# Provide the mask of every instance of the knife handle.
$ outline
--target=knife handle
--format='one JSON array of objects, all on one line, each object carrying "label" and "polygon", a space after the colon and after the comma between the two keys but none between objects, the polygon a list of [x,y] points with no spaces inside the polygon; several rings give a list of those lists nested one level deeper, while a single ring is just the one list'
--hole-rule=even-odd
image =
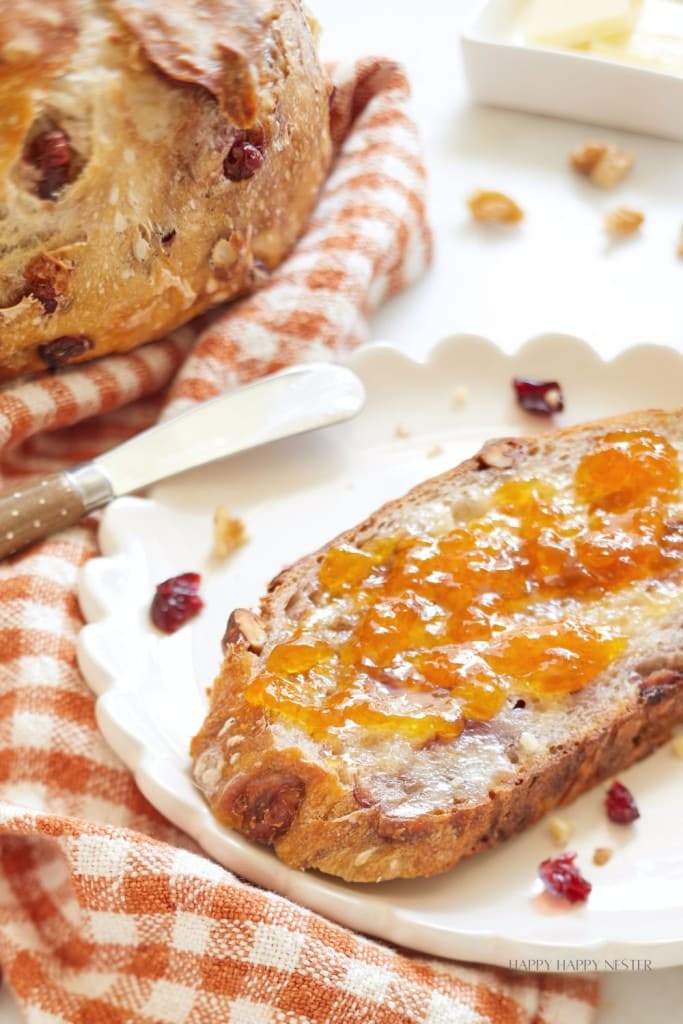
[{"label": "knife handle", "polygon": [[88,512],[108,502],[114,496],[109,481],[98,467],[91,463],[86,463],[74,469],[54,474],[39,480],[31,480],[24,484],[17,484],[0,496],[0,558],[12,555],[28,545],[64,528],[72,525]]}]

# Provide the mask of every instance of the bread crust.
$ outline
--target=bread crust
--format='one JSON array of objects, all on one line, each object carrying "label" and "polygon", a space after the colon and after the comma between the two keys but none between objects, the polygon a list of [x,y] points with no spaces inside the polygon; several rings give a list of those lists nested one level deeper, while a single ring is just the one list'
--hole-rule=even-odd
[{"label": "bread crust", "polygon": [[[72,362],[130,348],[162,336],[213,305],[251,291],[281,262],[300,233],[330,164],[329,84],[317,59],[315,43],[301,0],[177,0],[146,2],[135,0],[63,0],[49,5],[33,0],[12,0],[0,45],[0,114],[5,113],[0,151],[0,379],[51,366],[48,346],[62,338],[82,341],[52,348]],[[66,136],[70,160],[57,188],[41,188],[41,154],[35,155],[36,140],[56,130]],[[258,151],[241,177],[225,161],[245,141]]]},{"label": "bread crust", "polygon": [[[301,613],[325,550],[341,542],[356,544],[384,529],[387,522],[442,495],[458,496],[484,478],[493,487],[532,465],[552,465],[553,452],[579,450],[601,432],[618,427],[656,429],[683,445],[683,412],[666,413],[651,411],[569,429],[543,438],[505,439],[488,443],[478,455],[443,476],[423,483],[397,502],[388,503],[367,520],[284,571],[272,581],[254,630],[243,610],[232,618],[224,642],[225,662],[210,694],[210,709],[201,731],[193,740],[194,777],[218,819],[255,840],[271,844],[279,858],[296,869],[315,868],[354,882],[373,882],[399,877],[429,876],[449,869],[463,858],[492,847],[540,819],[550,809],[568,803],[592,786],[651,753],[669,738],[674,725],[683,721],[683,615],[674,613],[631,645],[609,670],[571,699],[571,712],[587,711],[585,728],[550,742],[543,750],[517,762],[506,776],[491,782],[477,798],[443,802],[423,813],[408,799],[389,808],[373,791],[372,768],[359,776],[344,770],[339,758],[294,729],[282,732],[261,708],[248,705],[241,695],[273,647]],[[469,742],[483,746],[497,730],[511,749],[514,711],[504,719],[470,724]],[[264,824],[264,811],[284,780],[289,797]],[[404,751],[396,759],[396,774],[416,774]],[[429,780],[439,781],[438,767],[446,762],[434,760]],[[423,749],[414,758],[438,756]],[[235,623],[247,622],[246,637]],[[449,748],[456,752],[462,737]]]}]

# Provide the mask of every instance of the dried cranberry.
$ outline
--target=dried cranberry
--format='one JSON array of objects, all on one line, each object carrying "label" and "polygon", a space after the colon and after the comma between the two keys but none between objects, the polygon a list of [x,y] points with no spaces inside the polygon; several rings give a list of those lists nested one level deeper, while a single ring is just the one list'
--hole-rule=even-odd
[{"label": "dried cranberry", "polygon": [[56,310],[58,303],[54,288],[49,282],[36,282],[31,288],[28,294],[40,301],[46,314],[51,314]]},{"label": "dried cranberry", "polygon": [[614,781],[606,794],[606,810],[609,820],[617,824],[630,824],[641,816],[636,803],[629,789],[619,782]]},{"label": "dried cranberry", "polygon": [[555,381],[545,381],[536,379],[520,377],[514,377],[512,382],[516,393],[518,402],[525,410],[529,412],[547,415],[562,411],[564,407],[564,400],[560,384]]},{"label": "dried cranberry", "polygon": [[53,199],[61,190],[67,182],[72,158],[72,152],[69,137],[62,129],[50,129],[42,132],[35,136],[29,147],[27,158],[41,173],[37,186],[38,195],[43,199]]},{"label": "dried cranberry", "polygon": [[62,336],[48,343],[38,345],[37,350],[40,357],[48,368],[53,370],[68,363],[85,352],[93,348],[94,344],[92,339],[84,335],[76,336]]},{"label": "dried cranberry", "polygon": [[583,877],[574,863],[577,853],[565,853],[555,858],[546,859],[539,867],[539,875],[545,886],[550,892],[572,903],[582,902],[586,901],[592,889],[591,883]]},{"label": "dried cranberry", "polygon": [[225,176],[232,181],[241,181],[251,178],[261,167],[264,161],[264,156],[261,143],[262,133],[256,133],[250,136],[243,132],[238,132],[224,161],[223,168]]},{"label": "dried cranberry", "polygon": [[198,591],[202,579],[198,573],[186,573],[168,579],[157,586],[151,609],[151,618],[155,626],[163,632],[170,634],[174,632],[199,613],[205,605]]}]

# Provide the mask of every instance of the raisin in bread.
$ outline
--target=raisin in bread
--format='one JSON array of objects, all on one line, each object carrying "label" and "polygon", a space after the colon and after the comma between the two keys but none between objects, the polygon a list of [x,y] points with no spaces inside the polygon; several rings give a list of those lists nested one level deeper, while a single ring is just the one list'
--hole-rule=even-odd
[{"label": "raisin in bread", "polygon": [[683,493],[681,487],[683,412],[648,411],[533,438],[491,442],[473,459],[388,504],[322,549],[285,570],[272,582],[258,614],[239,608],[230,618],[224,641],[225,661],[211,692],[208,716],[192,744],[195,778],[217,818],[257,842],[271,844],[279,858],[295,868],[314,868],[358,882],[431,875],[501,841],[659,746],[683,717]]},{"label": "raisin in bread", "polygon": [[317,59],[313,30],[300,0],[0,0],[0,378],[131,348],[162,335],[210,307],[252,289],[283,259],[302,229],[330,162],[329,86]]}]

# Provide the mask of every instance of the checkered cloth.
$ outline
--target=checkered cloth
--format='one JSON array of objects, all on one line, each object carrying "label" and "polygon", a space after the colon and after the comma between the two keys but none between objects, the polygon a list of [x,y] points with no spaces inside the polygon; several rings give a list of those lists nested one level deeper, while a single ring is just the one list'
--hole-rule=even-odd
[{"label": "checkered cloth", "polygon": [[[582,1024],[593,1019],[597,988],[587,979],[521,975],[418,958],[357,936],[276,896],[245,884],[206,858],[144,800],[127,770],[108,748],[96,727],[93,698],[76,667],[75,644],[82,620],[75,594],[78,569],[98,551],[92,518],[0,565],[0,962],[30,1024],[450,1024]],[[404,110],[408,87],[399,68],[385,61],[369,60],[338,70],[332,113],[339,154],[307,233],[273,280],[259,293],[229,308],[198,334],[194,327],[137,351],[12,387],[0,393],[0,435],[5,481],[91,457],[166,415],[236,384],[298,360],[339,357],[365,337],[367,317],[380,301],[407,285],[428,263],[431,245],[423,205],[424,173],[414,127]]]}]

